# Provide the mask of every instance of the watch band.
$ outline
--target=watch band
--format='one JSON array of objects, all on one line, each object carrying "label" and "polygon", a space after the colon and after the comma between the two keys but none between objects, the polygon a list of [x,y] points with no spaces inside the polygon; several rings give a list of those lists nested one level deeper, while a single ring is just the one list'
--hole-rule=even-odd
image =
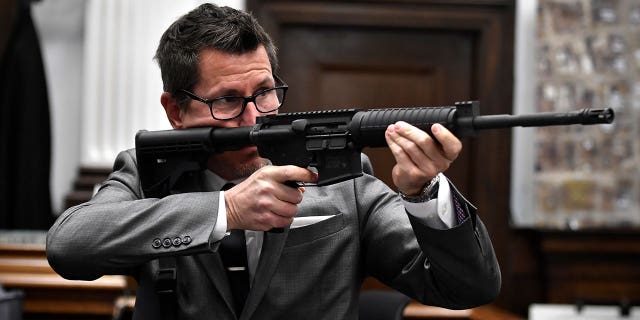
[{"label": "watch band", "polygon": [[438,188],[439,184],[439,175],[436,175],[430,182],[429,184],[425,186],[421,192],[417,195],[410,196],[403,193],[399,191],[398,193],[402,200],[412,203],[423,203],[433,199],[433,198],[437,197]]}]

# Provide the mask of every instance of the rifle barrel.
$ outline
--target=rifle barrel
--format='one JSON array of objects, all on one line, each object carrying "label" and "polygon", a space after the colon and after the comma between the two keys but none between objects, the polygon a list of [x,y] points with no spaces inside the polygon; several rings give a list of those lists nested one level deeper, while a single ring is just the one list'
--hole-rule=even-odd
[{"label": "rifle barrel", "polygon": [[591,109],[587,108],[582,110],[559,113],[551,112],[520,115],[510,115],[506,114],[500,115],[493,115],[477,116],[470,119],[460,119],[459,125],[468,125],[464,122],[471,122],[472,127],[477,130],[484,129],[505,128],[517,126],[527,127],[538,126],[551,126],[558,125],[611,123],[614,119],[614,113],[611,108],[595,109]]}]

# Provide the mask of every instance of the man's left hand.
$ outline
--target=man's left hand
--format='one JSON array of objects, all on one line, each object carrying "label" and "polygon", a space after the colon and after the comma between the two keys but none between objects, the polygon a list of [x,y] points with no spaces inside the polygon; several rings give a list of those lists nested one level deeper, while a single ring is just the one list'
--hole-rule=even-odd
[{"label": "man's left hand", "polygon": [[462,142],[446,128],[439,124],[432,125],[431,131],[437,140],[433,139],[429,134],[403,121],[400,121],[389,126],[385,133],[387,143],[396,160],[396,164],[392,170],[392,179],[399,191],[407,195],[416,195],[439,173],[445,171],[458,156],[462,149]]}]

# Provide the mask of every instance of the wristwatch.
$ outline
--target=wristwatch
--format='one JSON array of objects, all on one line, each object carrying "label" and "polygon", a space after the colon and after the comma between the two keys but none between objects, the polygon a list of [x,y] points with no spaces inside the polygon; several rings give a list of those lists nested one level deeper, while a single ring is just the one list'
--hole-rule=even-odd
[{"label": "wristwatch", "polygon": [[433,199],[437,197],[439,182],[439,175],[436,175],[430,182],[429,184],[425,186],[421,192],[417,195],[410,196],[406,195],[399,191],[398,193],[402,200],[412,203],[421,203],[426,202]]}]

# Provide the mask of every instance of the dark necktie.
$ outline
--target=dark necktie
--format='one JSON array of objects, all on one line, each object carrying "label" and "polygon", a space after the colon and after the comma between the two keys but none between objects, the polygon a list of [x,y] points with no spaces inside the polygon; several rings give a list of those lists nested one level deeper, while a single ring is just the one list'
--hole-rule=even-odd
[{"label": "dark necktie", "polygon": [[[231,230],[229,235],[225,236],[222,240],[219,249],[222,261],[226,271],[233,297],[234,308],[238,318],[242,310],[249,291],[249,275],[247,257],[246,240],[244,230]],[[226,191],[234,185],[229,183],[221,189]]]}]

